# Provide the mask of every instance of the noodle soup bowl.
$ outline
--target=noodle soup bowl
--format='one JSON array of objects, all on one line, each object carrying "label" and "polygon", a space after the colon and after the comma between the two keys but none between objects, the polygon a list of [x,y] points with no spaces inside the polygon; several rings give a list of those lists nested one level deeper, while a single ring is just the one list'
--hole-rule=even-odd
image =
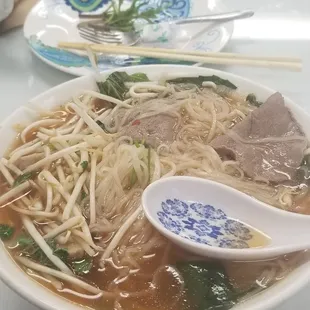
[{"label": "noodle soup bowl", "polygon": [[[83,89],[93,90],[97,89],[95,78],[94,76],[84,76],[60,85],[49,90],[30,100],[27,104],[23,105],[5,120],[2,122],[0,130],[0,151],[2,156],[12,143],[16,135],[16,131],[12,128],[18,124],[28,124],[39,117],[40,112],[56,107],[67,101],[73,96],[77,96],[81,94]],[[82,309],[81,307],[51,292],[25,274],[18,265],[12,259],[1,243],[0,248],[0,278],[11,288],[30,302],[43,309],[50,310],[57,310],[61,309],[72,310]],[[141,66],[126,68],[117,71],[125,71],[130,74],[140,72],[146,73],[151,80],[155,80],[168,76],[169,78],[185,76],[210,75],[216,75],[229,80],[237,86],[240,92],[249,93],[255,93],[259,100],[263,101],[276,91],[241,77],[228,73],[205,68],[171,65],[152,65],[150,66]],[[298,266],[285,278],[264,291],[240,303],[233,307],[234,310],[262,310],[271,309],[285,300],[294,295],[297,291],[306,286],[310,278],[310,261]],[[310,132],[310,116],[297,105],[287,98],[285,98],[286,105],[289,107],[297,120],[301,125],[306,133],[309,140]],[[108,71],[102,74],[105,76],[109,75],[112,71]]]}]

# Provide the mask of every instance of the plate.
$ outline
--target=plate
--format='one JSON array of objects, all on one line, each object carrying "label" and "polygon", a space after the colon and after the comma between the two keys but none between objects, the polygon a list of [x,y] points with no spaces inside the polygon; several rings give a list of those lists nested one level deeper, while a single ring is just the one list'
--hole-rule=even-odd
[{"label": "plate", "polygon": [[[42,0],[33,8],[27,17],[24,26],[24,35],[31,49],[35,55],[48,64],[62,71],[78,76],[87,75],[92,71],[90,62],[86,54],[59,49],[57,45],[59,41],[86,42],[78,33],[77,25],[80,21],[78,16],[79,12],[91,12],[98,13],[103,12],[111,0]],[[222,24],[207,23],[178,26],[173,32],[174,36],[167,36],[166,28],[156,25],[149,31],[144,31],[150,34],[141,45],[151,47],[158,47],[211,52],[217,52],[224,48],[233,33],[233,22]],[[218,1],[192,0],[146,0],[145,8],[163,5],[167,8],[158,16],[158,21],[164,21],[195,16],[225,12],[229,10]],[[98,55],[98,66],[101,71],[128,66],[150,64],[163,64],[168,63],[192,65],[194,63],[144,57],[134,57],[126,55]],[[125,5],[130,5],[130,0],[125,0]]]},{"label": "plate", "polygon": [[[96,82],[93,74],[75,79],[57,86],[43,93],[21,106],[0,125],[0,156],[2,156],[6,150],[11,144],[16,135],[13,125],[17,123],[26,124],[34,120],[39,116],[39,112],[43,105],[46,109],[52,109],[75,96],[79,96],[82,89],[96,89]],[[10,255],[6,252],[2,243],[0,241],[0,278],[10,287],[30,302],[45,310],[57,310],[61,309],[72,310],[82,310],[82,308],[52,293],[39,284],[34,281],[21,271],[20,267],[11,259]],[[121,69],[129,74],[140,72],[146,73],[150,79],[158,79],[168,72],[179,76],[216,75],[229,80],[239,87],[240,92],[247,93],[251,92],[255,93],[260,100],[263,101],[276,91],[267,87],[233,74],[211,69],[187,66],[171,65],[151,65],[147,66],[135,66]],[[299,290],[308,284],[310,276],[310,261],[292,271],[285,279],[280,281],[265,291],[235,306],[230,310],[270,310],[294,295]],[[310,137],[310,115],[295,103],[285,96],[285,103],[291,110],[296,120],[300,123],[307,135],[308,140]],[[109,75],[111,71],[103,72],[104,77]]]}]

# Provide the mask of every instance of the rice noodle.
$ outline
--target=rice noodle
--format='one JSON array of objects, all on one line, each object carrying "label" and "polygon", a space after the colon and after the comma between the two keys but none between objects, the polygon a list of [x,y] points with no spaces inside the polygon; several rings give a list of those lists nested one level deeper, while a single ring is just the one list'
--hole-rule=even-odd
[{"label": "rice noodle", "polygon": [[126,232],[136,219],[141,211],[142,211],[142,207],[140,206],[127,220],[120,228],[110,243],[107,249],[106,249],[101,257],[101,260],[105,260],[105,259],[109,258],[111,253],[118,244],[120,240],[124,235]]}]

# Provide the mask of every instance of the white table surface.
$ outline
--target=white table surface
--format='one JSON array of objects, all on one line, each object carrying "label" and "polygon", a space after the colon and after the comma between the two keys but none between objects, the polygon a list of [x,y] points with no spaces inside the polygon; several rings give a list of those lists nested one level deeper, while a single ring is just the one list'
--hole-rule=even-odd
[{"label": "white table surface", "polygon": [[[236,22],[233,37],[225,49],[227,51],[259,55],[282,56],[296,56],[302,58],[304,66],[303,73],[297,73],[278,70],[238,67],[222,67],[221,69],[239,74],[269,86],[292,98],[297,103],[310,113],[310,0],[221,0],[231,9],[243,9],[248,8],[256,10],[256,14],[252,19]],[[48,66],[31,54],[23,37],[22,30],[18,29],[0,36],[0,121],[8,115],[21,104],[35,95],[74,77],[58,71]],[[21,298],[0,281],[0,310],[40,310]],[[310,285],[273,310],[302,310],[310,309]],[[217,0],[208,0],[210,5],[215,4]]]}]

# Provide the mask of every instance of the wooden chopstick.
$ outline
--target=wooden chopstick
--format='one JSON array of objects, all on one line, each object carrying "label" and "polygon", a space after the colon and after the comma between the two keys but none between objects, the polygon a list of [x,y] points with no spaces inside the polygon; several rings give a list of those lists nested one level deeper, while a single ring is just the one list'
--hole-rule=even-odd
[{"label": "wooden chopstick", "polygon": [[[133,49],[141,51],[154,51],[167,53],[178,54],[184,55],[184,54],[197,56],[212,57],[222,58],[243,59],[256,60],[279,61],[279,57],[263,57],[259,56],[243,55],[234,53],[216,52],[211,52],[189,51],[185,51],[174,49],[156,48],[152,48],[137,46]],[[91,44],[83,43],[60,42],[57,47],[69,49],[84,50],[88,47],[91,48],[94,46],[103,46],[107,48],[116,46],[111,45]],[[280,60],[286,62],[300,62],[300,58],[286,57],[281,57]],[[127,47],[129,46],[124,46],[120,45],[119,47]],[[133,48],[132,46],[128,48]]]},{"label": "wooden chopstick", "polygon": [[222,53],[190,51],[185,51],[172,49],[137,47],[126,46],[122,45],[114,45],[92,44],[82,43],[60,42],[58,45],[60,48],[82,50],[90,49],[94,52],[116,54],[125,54],[133,56],[138,56],[147,57],[168,59],[204,63],[226,65],[244,65],[257,67],[280,68],[296,71],[301,71],[302,67],[301,60],[296,58],[268,57],[249,56],[245,55],[230,53]]}]

